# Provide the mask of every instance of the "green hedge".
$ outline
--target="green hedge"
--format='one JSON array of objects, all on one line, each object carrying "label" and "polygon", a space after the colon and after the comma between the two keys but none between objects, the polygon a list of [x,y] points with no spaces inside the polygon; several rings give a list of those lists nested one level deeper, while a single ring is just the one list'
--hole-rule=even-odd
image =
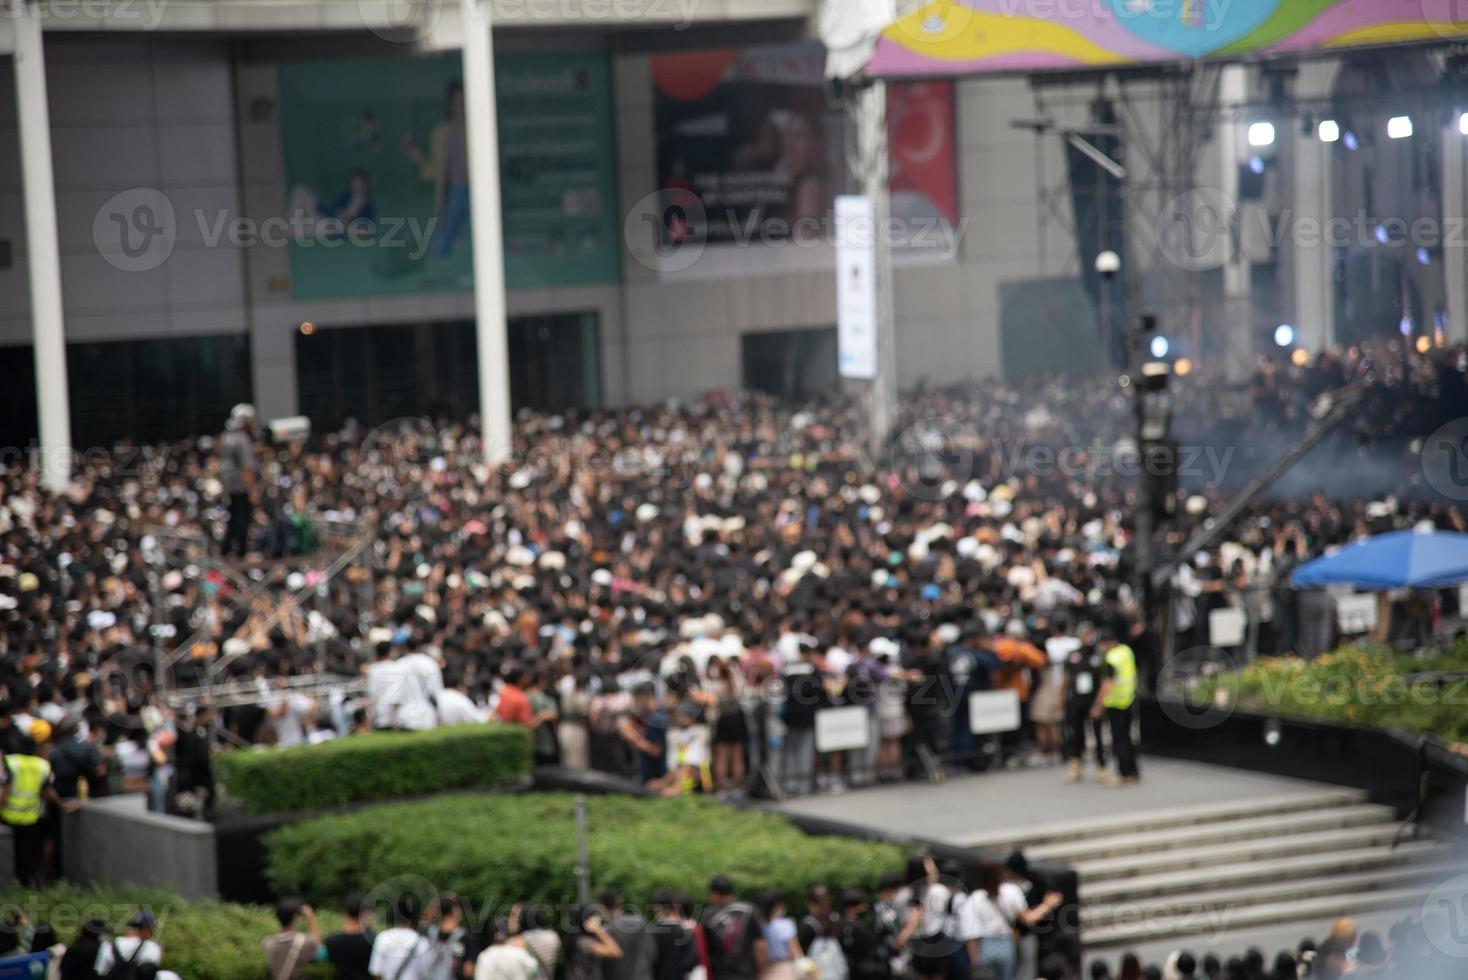
[{"label": "green hedge", "polygon": [[1210,705],[1220,700],[1250,710],[1345,724],[1428,733],[1453,743],[1468,744],[1468,690],[1462,682],[1451,680],[1441,684],[1430,675],[1468,673],[1468,642],[1461,642],[1423,656],[1399,653],[1389,648],[1364,644],[1344,647],[1310,661],[1292,657],[1261,657],[1237,672],[1202,679],[1193,691],[1194,702]]},{"label": "green hedge", "polygon": [[[64,944],[73,942],[84,919],[97,915],[108,922],[114,936],[123,934],[127,922],[139,908],[147,907],[160,922],[155,938],[164,948],[163,966],[186,978],[207,978],[211,980],[270,980],[260,940],[279,929],[271,909],[199,899],[184,899],[167,891],[139,887],[99,888],[62,884],[39,891],[20,890],[14,886],[0,893],[0,905],[20,908],[34,926],[52,924]],[[340,927],[340,917],[328,908],[319,914],[320,926],[325,935]],[[334,975],[327,964],[311,965],[305,975],[310,980],[327,980]]]},{"label": "green hedge", "polygon": [[[532,900],[563,908],[575,897],[576,836],[572,793],[531,793],[511,795],[461,796],[387,805],[295,823],[266,835],[267,876],[278,892],[305,895],[320,904],[334,903],[351,889],[370,891],[384,883],[426,880],[434,889],[455,891],[477,910],[506,909],[513,901]],[[632,902],[642,904],[658,889],[673,888],[702,901],[709,879],[716,873],[728,874],[742,894],[751,897],[772,887],[793,898],[815,883],[826,883],[837,893],[848,886],[875,889],[882,873],[902,870],[904,854],[896,845],[806,834],[780,815],[731,808],[697,798],[659,799],[607,796],[589,799],[590,859],[593,888],[615,887]]]},{"label": "green hedge", "polygon": [[216,756],[215,769],[220,785],[228,796],[239,799],[251,814],[303,811],[361,801],[384,800],[454,789],[511,785],[528,781],[531,771],[531,745],[528,731],[518,726],[466,725],[421,732],[366,734],[331,740],[320,744],[265,751],[236,751]]}]

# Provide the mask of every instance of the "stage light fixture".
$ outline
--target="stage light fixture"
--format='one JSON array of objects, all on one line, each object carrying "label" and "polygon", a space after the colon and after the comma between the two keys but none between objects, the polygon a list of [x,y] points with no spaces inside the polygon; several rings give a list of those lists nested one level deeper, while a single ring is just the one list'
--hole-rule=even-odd
[{"label": "stage light fixture", "polygon": [[1284,348],[1289,347],[1294,343],[1295,331],[1292,325],[1288,324],[1281,324],[1276,327],[1273,335],[1275,344],[1279,347]]},{"label": "stage light fixture", "polygon": [[1392,116],[1387,122],[1387,134],[1391,139],[1398,140],[1412,137],[1414,129],[1411,117],[1406,115]]},{"label": "stage light fixture", "polygon": [[1429,250],[1423,246],[1416,249],[1416,258],[1420,265],[1426,266],[1430,265],[1431,258]]},{"label": "stage light fixture", "polygon": [[1461,112],[1458,117],[1458,129],[1461,134],[1468,135],[1468,112]]},{"label": "stage light fixture", "polygon": [[1406,337],[1411,335],[1414,329],[1414,321],[1410,314],[1407,314],[1402,316],[1399,322],[1399,331],[1402,336]]},{"label": "stage light fixture", "polygon": [[1167,338],[1161,335],[1157,335],[1151,339],[1149,349],[1153,357],[1157,359],[1165,358],[1170,348]]},{"label": "stage light fixture", "polygon": [[1359,140],[1356,134],[1348,128],[1342,132],[1341,140],[1346,149],[1353,152],[1359,149]]},{"label": "stage light fixture", "polygon": [[1276,135],[1274,123],[1266,121],[1255,121],[1248,126],[1247,135],[1249,145],[1255,147],[1265,147],[1274,145]]},{"label": "stage light fixture", "polygon": [[1318,137],[1322,142],[1331,143],[1337,142],[1341,137],[1341,131],[1338,121],[1331,119],[1322,119],[1319,124],[1317,130]]},{"label": "stage light fixture", "polygon": [[1266,168],[1266,162],[1260,155],[1256,154],[1251,156],[1248,162],[1249,170],[1254,174],[1259,175],[1264,173]]}]

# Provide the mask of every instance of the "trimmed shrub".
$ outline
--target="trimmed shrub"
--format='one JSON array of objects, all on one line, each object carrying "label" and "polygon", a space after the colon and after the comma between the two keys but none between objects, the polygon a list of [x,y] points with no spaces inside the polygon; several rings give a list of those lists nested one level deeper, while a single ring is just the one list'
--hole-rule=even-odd
[{"label": "trimmed shrub", "polygon": [[531,771],[531,744],[528,730],[509,725],[465,725],[420,732],[382,732],[331,740],[320,744],[264,751],[236,751],[216,756],[215,769],[220,785],[228,796],[240,799],[248,813],[259,814],[310,810],[355,802],[384,800],[454,789],[503,786],[528,782]]},{"label": "trimmed shrub", "polygon": [[1453,743],[1468,744],[1468,714],[1465,710],[1465,682],[1457,678],[1468,672],[1468,642],[1459,641],[1455,646],[1423,656],[1399,653],[1385,647],[1365,645],[1347,646],[1307,662],[1295,657],[1261,657],[1239,671],[1201,679],[1192,693],[1194,702],[1201,704],[1223,700],[1248,710],[1343,724],[1428,733]]},{"label": "trimmed shrub", "polygon": [[[267,834],[267,877],[278,892],[304,895],[325,905],[354,889],[370,891],[387,883],[415,882],[459,894],[476,917],[505,912],[515,901],[537,901],[564,910],[575,898],[576,840],[573,793],[531,793],[511,795],[462,796],[378,806],[348,814],[314,818]],[[599,796],[589,798],[590,870],[594,889],[616,888],[631,902],[643,906],[658,889],[676,889],[702,900],[712,875],[729,874],[742,895],[753,898],[768,887],[794,899],[815,883],[828,884],[836,894],[848,886],[874,890],[883,872],[901,871],[905,854],[896,845],[806,834],[779,814],[734,809],[692,796],[670,799]]]},{"label": "trimmed shrub", "polygon": [[[11,887],[0,894],[0,905],[19,908],[33,926],[51,924],[64,944],[74,942],[84,920],[95,915],[107,921],[113,936],[124,934],[127,922],[140,907],[150,909],[160,924],[154,938],[164,947],[163,966],[185,978],[208,978],[212,980],[271,980],[261,946],[262,939],[279,929],[270,908],[180,897],[165,890],[139,887],[110,888],[61,884],[35,892]],[[340,917],[330,908],[317,914],[323,936],[340,927]],[[312,964],[304,975],[311,980],[327,980],[335,974],[327,964]]]}]

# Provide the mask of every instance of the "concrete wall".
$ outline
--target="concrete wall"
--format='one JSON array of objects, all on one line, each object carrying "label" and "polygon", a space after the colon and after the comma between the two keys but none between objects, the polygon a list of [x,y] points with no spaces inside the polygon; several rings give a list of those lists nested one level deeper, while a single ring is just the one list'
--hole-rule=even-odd
[{"label": "concrete wall", "polygon": [[[46,52],[67,339],[88,341],[244,332],[246,327],[242,254],[228,248],[206,248],[193,220],[179,220],[179,238],[170,259],[151,271],[125,272],[106,261],[93,238],[93,218],[112,195],[142,186],[159,189],[174,203],[177,214],[236,210],[238,179],[228,46],[222,41],[159,40],[134,36],[101,38],[47,36]],[[0,272],[0,346],[30,342],[29,304],[13,76],[7,63],[0,75],[0,238],[11,241],[15,260]]]},{"label": "concrete wall", "polygon": [[215,835],[212,824],[148,812],[141,793],[84,802],[78,813],[63,818],[63,870],[66,878],[73,881],[93,881],[105,884],[145,884],[165,887],[186,898],[217,896],[219,890]]}]

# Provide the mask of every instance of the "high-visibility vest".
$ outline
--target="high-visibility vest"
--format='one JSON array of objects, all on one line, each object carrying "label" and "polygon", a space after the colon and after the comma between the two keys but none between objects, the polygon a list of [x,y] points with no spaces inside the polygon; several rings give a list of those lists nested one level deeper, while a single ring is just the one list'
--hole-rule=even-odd
[{"label": "high-visibility vest", "polygon": [[27,826],[35,824],[41,817],[41,792],[50,774],[50,764],[38,756],[10,754],[4,758],[9,777],[8,791],[4,807],[0,811],[0,821],[13,826]]},{"label": "high-visibility vest", "polygon": [[1133,649],[1124,644],[1118,644],[1106,652],[1105,660],[1112,669],[1111,686],[1103,702],[1104,708],[1126,709],[1131,707],[1135,698],[1137,682],[1136,659]]}]

